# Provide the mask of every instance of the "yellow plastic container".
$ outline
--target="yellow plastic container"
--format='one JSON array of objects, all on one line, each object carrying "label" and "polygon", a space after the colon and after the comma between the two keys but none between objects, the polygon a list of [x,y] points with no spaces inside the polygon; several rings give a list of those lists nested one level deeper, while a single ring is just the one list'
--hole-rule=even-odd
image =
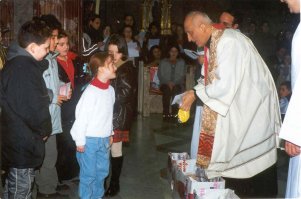
[{"label": "yellow plastic container", "polygon": [[190,116],[190,112],[189,111],[185,111],[181,109],[179,109],[178,114],[178,120],[180,123],[184,123],[187,122]]}]

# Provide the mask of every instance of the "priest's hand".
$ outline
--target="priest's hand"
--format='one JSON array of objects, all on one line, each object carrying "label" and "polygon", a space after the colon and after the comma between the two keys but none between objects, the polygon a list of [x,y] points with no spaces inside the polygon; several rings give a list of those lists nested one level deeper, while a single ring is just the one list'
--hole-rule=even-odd
[{"label": "priest's hand", "polygon": [[292,156],[296,156],[300,154],[300,146],[294,144],[288,141],[285,141],[285,150],[288,155]]},{"label": "priest's hand", "polygon": [[185,111],[190,111],[191,106],[195,100],[196,98],[193,90],[188,90],[190,91],[186,91],[183,96],[182,99],[182,105],[179,107]]}]

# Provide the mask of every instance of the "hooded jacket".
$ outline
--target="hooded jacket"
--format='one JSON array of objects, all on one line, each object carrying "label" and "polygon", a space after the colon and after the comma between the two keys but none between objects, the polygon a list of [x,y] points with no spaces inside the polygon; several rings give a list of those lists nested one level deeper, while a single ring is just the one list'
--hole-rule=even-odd
[{"label": "hooded jacket", "polygon": [[49,105],[50,101],[42,74],[46,68],[43,68],[41,64],[32,57],[27,51],[16,44],[12,44],[8,51],[6,64],[1,72],[0,82],[2,113],[2,136],[2,162],[6,167],[23,168],[34,168],[40,166],[44,158],[45,148],[43,138],[50,135],[51,131],[51,120],[49,112]]},{"label": "hooded jacket", "polygon": [[60,85],[64,84],[62,83],[64,82],[60,82],[58,72],[58,64],[56,60],[58,53],[54,53],[50,52],[42,62],[42,65],[45,64],[45,67],[49,67],[43,72],[43,78],[45,82],[47,88],[51,93],[53,97],[51,99],[51,104],[49,105],[49,109],[51,117],[52,123],[52,135],[57,134],[62,132],[61,115],[61,108],[57,103],[57,101],[59,93]]}]

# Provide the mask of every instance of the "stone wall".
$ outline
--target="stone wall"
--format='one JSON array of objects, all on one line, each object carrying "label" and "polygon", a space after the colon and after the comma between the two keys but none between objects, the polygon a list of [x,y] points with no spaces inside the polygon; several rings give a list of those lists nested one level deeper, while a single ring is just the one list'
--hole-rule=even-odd
[{"label": "stone wall", "polygon": [[29,20],[33,17],[33,0],[17,0],[19,1],[14,1],[14,25],[13,32],[14,30],[14,35],[17,35],[19,29],[22,24]]}]

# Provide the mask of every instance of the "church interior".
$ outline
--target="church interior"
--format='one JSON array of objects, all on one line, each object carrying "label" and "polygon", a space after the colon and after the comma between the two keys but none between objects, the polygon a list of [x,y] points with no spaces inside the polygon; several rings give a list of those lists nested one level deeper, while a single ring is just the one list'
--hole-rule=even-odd
[{"label": "church interior", "polygon": [[[70,49],[81,56],[83,43],[82,39],[85,27],[89,21],[88,16],[92,13],[99,15],[101,20],[101,28],[110,25],[111,32],[118,33],[124,25],[124,16],[129,14],[133,17],[137,32],[148,32],[151,22],[158,22],[163,40],[168,38],[173,34],[172,26],[175,24],[183,26],[185,17],[188,12],[195,10],[206,12],[214,23],[219,23],[219,17],[223,11],[235,10],[239,17],[239,31],[251,37],[253,33],[251,29],[251,24],[255,24],[257,33],[261,31],[261,24],[269,22],[269,31],[281,45],[288,40],[291,41],[292,34],[298,25],[299,15],[290,14],[286,5],[277,0],[0,0],[0,28],[3,33],[1,44],[7,48],[15,39],[21,25],[33,17],[48,14],[54,15],[62,24],[63,29],[69,34]],[[191,118],[184,124],[172,121],[162,121],[162,94],[151,91],[151,78],[150,73],[151,69],[142,58],[136,64],[138,84],[136,115],[130,131],[130,142],[123,145],[124,161],[120,181],[121,186],[120,191],[116,196],[107,198],[118,199],[157,199],[186,198],[186,196],[180,196],[171,186],[168,174],[168,152],[190,152],[190,147],[193,129],[194,111],[191,112]],[[284,151],[279,150],[277,164],[277,198],[283,198],[285,194],[289,157]],[[196,67],[194,62],[188,59],[185,77],[185,90],[192,89],[196,83],[195,78]],[[78,199],[78,180],[65,182],[71,188],[64,192],[70,198]],[[82,55],[82,60],[88,59]],[[242,193],[241,198],[246,198]],[[285,46],[291,46],[286,42]]]}]

